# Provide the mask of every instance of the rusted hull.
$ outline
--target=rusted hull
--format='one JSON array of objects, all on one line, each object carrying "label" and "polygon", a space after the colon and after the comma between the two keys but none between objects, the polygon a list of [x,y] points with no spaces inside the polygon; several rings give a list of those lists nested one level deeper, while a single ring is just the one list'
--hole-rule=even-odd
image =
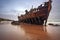
[{"label": "rusted hull", "polygon": [[36,24],[43,25],[44,24],[44,20],[47,18],[43,17],[38,16],[38,17],[31,18],[23,19],[19,20],[19,22],[29,23],[32,24]]},{"label": "rusted hull", "polygon": [[50,0],[44,4],[46,5],[44,6],[42,6],[35,9],[32,9],[28,12],[26,9],[26,14],[21,16],[18,16],[19,22],[22,22],[34,24],[38,24],[43,25],[45,20],[45,25],[46,25],[49,14],[49,13],[51,9],[51,0]]}]

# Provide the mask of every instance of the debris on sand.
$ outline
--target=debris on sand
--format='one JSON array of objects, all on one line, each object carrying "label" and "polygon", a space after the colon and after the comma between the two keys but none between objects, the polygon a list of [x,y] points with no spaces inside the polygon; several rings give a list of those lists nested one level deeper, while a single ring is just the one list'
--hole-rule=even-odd
[{"label": "debris on sand", "polygon": [[49,23],[48,25],[56,26],[60,26],[59,24]]},{"label": "debris on sand", "polygon": [[17,21],[12,21],[11,24],[15,25],[19,25],[19,22]]}]

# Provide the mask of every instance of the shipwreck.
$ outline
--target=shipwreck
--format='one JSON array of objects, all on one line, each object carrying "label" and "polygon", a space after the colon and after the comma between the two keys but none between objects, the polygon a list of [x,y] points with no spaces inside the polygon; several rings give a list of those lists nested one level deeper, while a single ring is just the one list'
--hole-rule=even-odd
[{"label": "shipwreck", "polygon": [[49,2],[44,2],[44,4],[42,4],[36,8],[33,8],[29,10],[31,11],[25,10],[25,14],[20,16],[18,16],[18,22],[28,23],[33,24],[46,25],[48,17],[49,17],[49,14],[51,10],[52,6],[51,7],[52,0],[47,1]]}]

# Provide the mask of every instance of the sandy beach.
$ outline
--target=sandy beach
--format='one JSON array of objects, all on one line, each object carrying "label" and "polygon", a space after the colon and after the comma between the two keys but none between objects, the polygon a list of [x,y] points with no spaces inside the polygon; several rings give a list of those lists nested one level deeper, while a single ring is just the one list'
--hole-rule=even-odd
[{"label": "sandy beach", "polygon": [[3,21],[5,22],[1,22],[0,25],[0,39],[3,40],[60,40],[60,26],[52,26],[46,25],[48,26],[37,25],[24,23],[20,23],[20,25],[11,25],[11,22],[7,21]]}]

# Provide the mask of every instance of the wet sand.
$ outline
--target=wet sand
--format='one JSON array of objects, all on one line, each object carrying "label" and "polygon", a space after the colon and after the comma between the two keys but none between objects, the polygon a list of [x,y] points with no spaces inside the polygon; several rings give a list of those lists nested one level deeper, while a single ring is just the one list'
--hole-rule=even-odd
[{"label": "wet sand", "polygon": [[0,39],[9,40],[60,40],[60,26],[52,26],[46,25],[48,26],[37,25],[24,23],[20,23],[20,25],[13,25],[9,24],[12,22],[7,21],[9,22],[5,21],[7,22],[1,22],[0,25],[0,36],[1,34]]}]

